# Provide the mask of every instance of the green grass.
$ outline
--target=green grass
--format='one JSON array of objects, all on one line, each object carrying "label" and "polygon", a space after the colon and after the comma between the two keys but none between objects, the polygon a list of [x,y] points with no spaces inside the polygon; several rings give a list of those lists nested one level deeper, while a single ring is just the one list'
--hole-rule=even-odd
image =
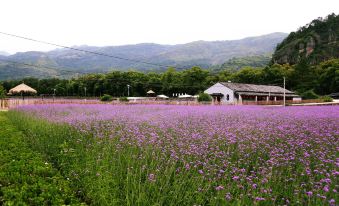
[{"label": "green grass", "polygon": [[54,168],[52,167],[51,163],[47,162],[42,155],[32,150],[30,146],[25,141],[25,136],[9,120],[6,112],[0,112],[0,188],[0,205],[80,205],[79,202],[71,188],[68,181]]}]

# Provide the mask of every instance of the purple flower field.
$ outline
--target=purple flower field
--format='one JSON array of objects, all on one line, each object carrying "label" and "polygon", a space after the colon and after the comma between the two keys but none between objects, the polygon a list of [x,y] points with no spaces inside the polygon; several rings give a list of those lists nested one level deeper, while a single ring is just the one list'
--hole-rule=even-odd
[{"label": "purple flower field", "polygon": [[[17,110],[53,123],[67,123],[82,133],[94,136],[99,143],[102,139],[112,140],[115,150],[119,152],[128,147],[139,148],[150,148],[157,153],[151,157],[154,167],[147,165],[147,161],[143,164],[136,167],[145,173],[145,177],[140,180],[149,184],[162,184],[162,179],[169,167],[175,167],[175,176],[182,182],[174,184],[183,184],[191,178],[195,183],[188,189],[198,194],[221,199],[225,203],[241,200],[245,203],[304,204],[321,204],[334,205],[338,204],[339,177],[339,106],[281,107],[237,106],[184,106],[162,105],[72,105],[49,105],[23,106]],[[143,159],[147,155],[139,152],[137,158]],[[95,176],[100,176],[100,170]]]}]

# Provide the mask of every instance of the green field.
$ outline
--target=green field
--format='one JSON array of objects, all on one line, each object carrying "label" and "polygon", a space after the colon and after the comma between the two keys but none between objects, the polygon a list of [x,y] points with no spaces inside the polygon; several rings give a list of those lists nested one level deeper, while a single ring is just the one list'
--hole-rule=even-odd
[{"label": "green field", "polygon": [[7,112],[0,112],[0,188],[0,205],[62,205],[66,204],[75,205],[80,205],[80,203],[71,189],[68,181],[45,159],[43,155],[32,150],[30,146],[25,141],[24,135],[10,121],[7,116]]}]

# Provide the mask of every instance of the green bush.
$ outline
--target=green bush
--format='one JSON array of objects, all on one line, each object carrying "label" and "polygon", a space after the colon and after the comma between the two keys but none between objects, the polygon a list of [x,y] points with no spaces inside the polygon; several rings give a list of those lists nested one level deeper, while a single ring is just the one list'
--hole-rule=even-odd
[{"label": "green bush", "polygon": [[4,86],[0,85],[0,99],[5,97],[6,95],[6,90],[2,87]]},{"label": "green bush", "polygon": [[334,100],[329,96],[323,96],[318,99],[320,99],[324,101],[325,102],[331,102]]},{"label": "green bush", "polygon": [[309,90],[304,92],[300,95],[302,98],[303,99],[318,99],[319,97],[313,90]]},{"label": "green bush", "polygon": [[208,102],[212,101],[212,98],[209,94],[205,93],[200,93],[198,97],[198,101],[201,102]]},{"label": "green bush", "polygon": [[100,101],[112,101],[112,99],[113,99],[111,95],[105,94],[100,98]]},{"label": "green bush", "polygon": [[119,101],[124,102],[128,102],[129,101],[127,97],[121,97],[120,96]]}]

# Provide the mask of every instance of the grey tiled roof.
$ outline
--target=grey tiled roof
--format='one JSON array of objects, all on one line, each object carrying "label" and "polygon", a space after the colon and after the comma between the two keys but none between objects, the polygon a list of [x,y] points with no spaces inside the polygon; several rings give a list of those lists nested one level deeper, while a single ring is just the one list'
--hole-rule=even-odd
[{"label": "grey tiled roof", "polygon": [[[267,93],[284,93],[284,89],[282,87],[276,86],[259,85],[251,84],[234,83],[228,82],[221,82],[219,83],[227,87],[235,92],[248,92]],[[295,93],[286,89],[285,88],[285,93],[288,94],[293,94]]]}]

